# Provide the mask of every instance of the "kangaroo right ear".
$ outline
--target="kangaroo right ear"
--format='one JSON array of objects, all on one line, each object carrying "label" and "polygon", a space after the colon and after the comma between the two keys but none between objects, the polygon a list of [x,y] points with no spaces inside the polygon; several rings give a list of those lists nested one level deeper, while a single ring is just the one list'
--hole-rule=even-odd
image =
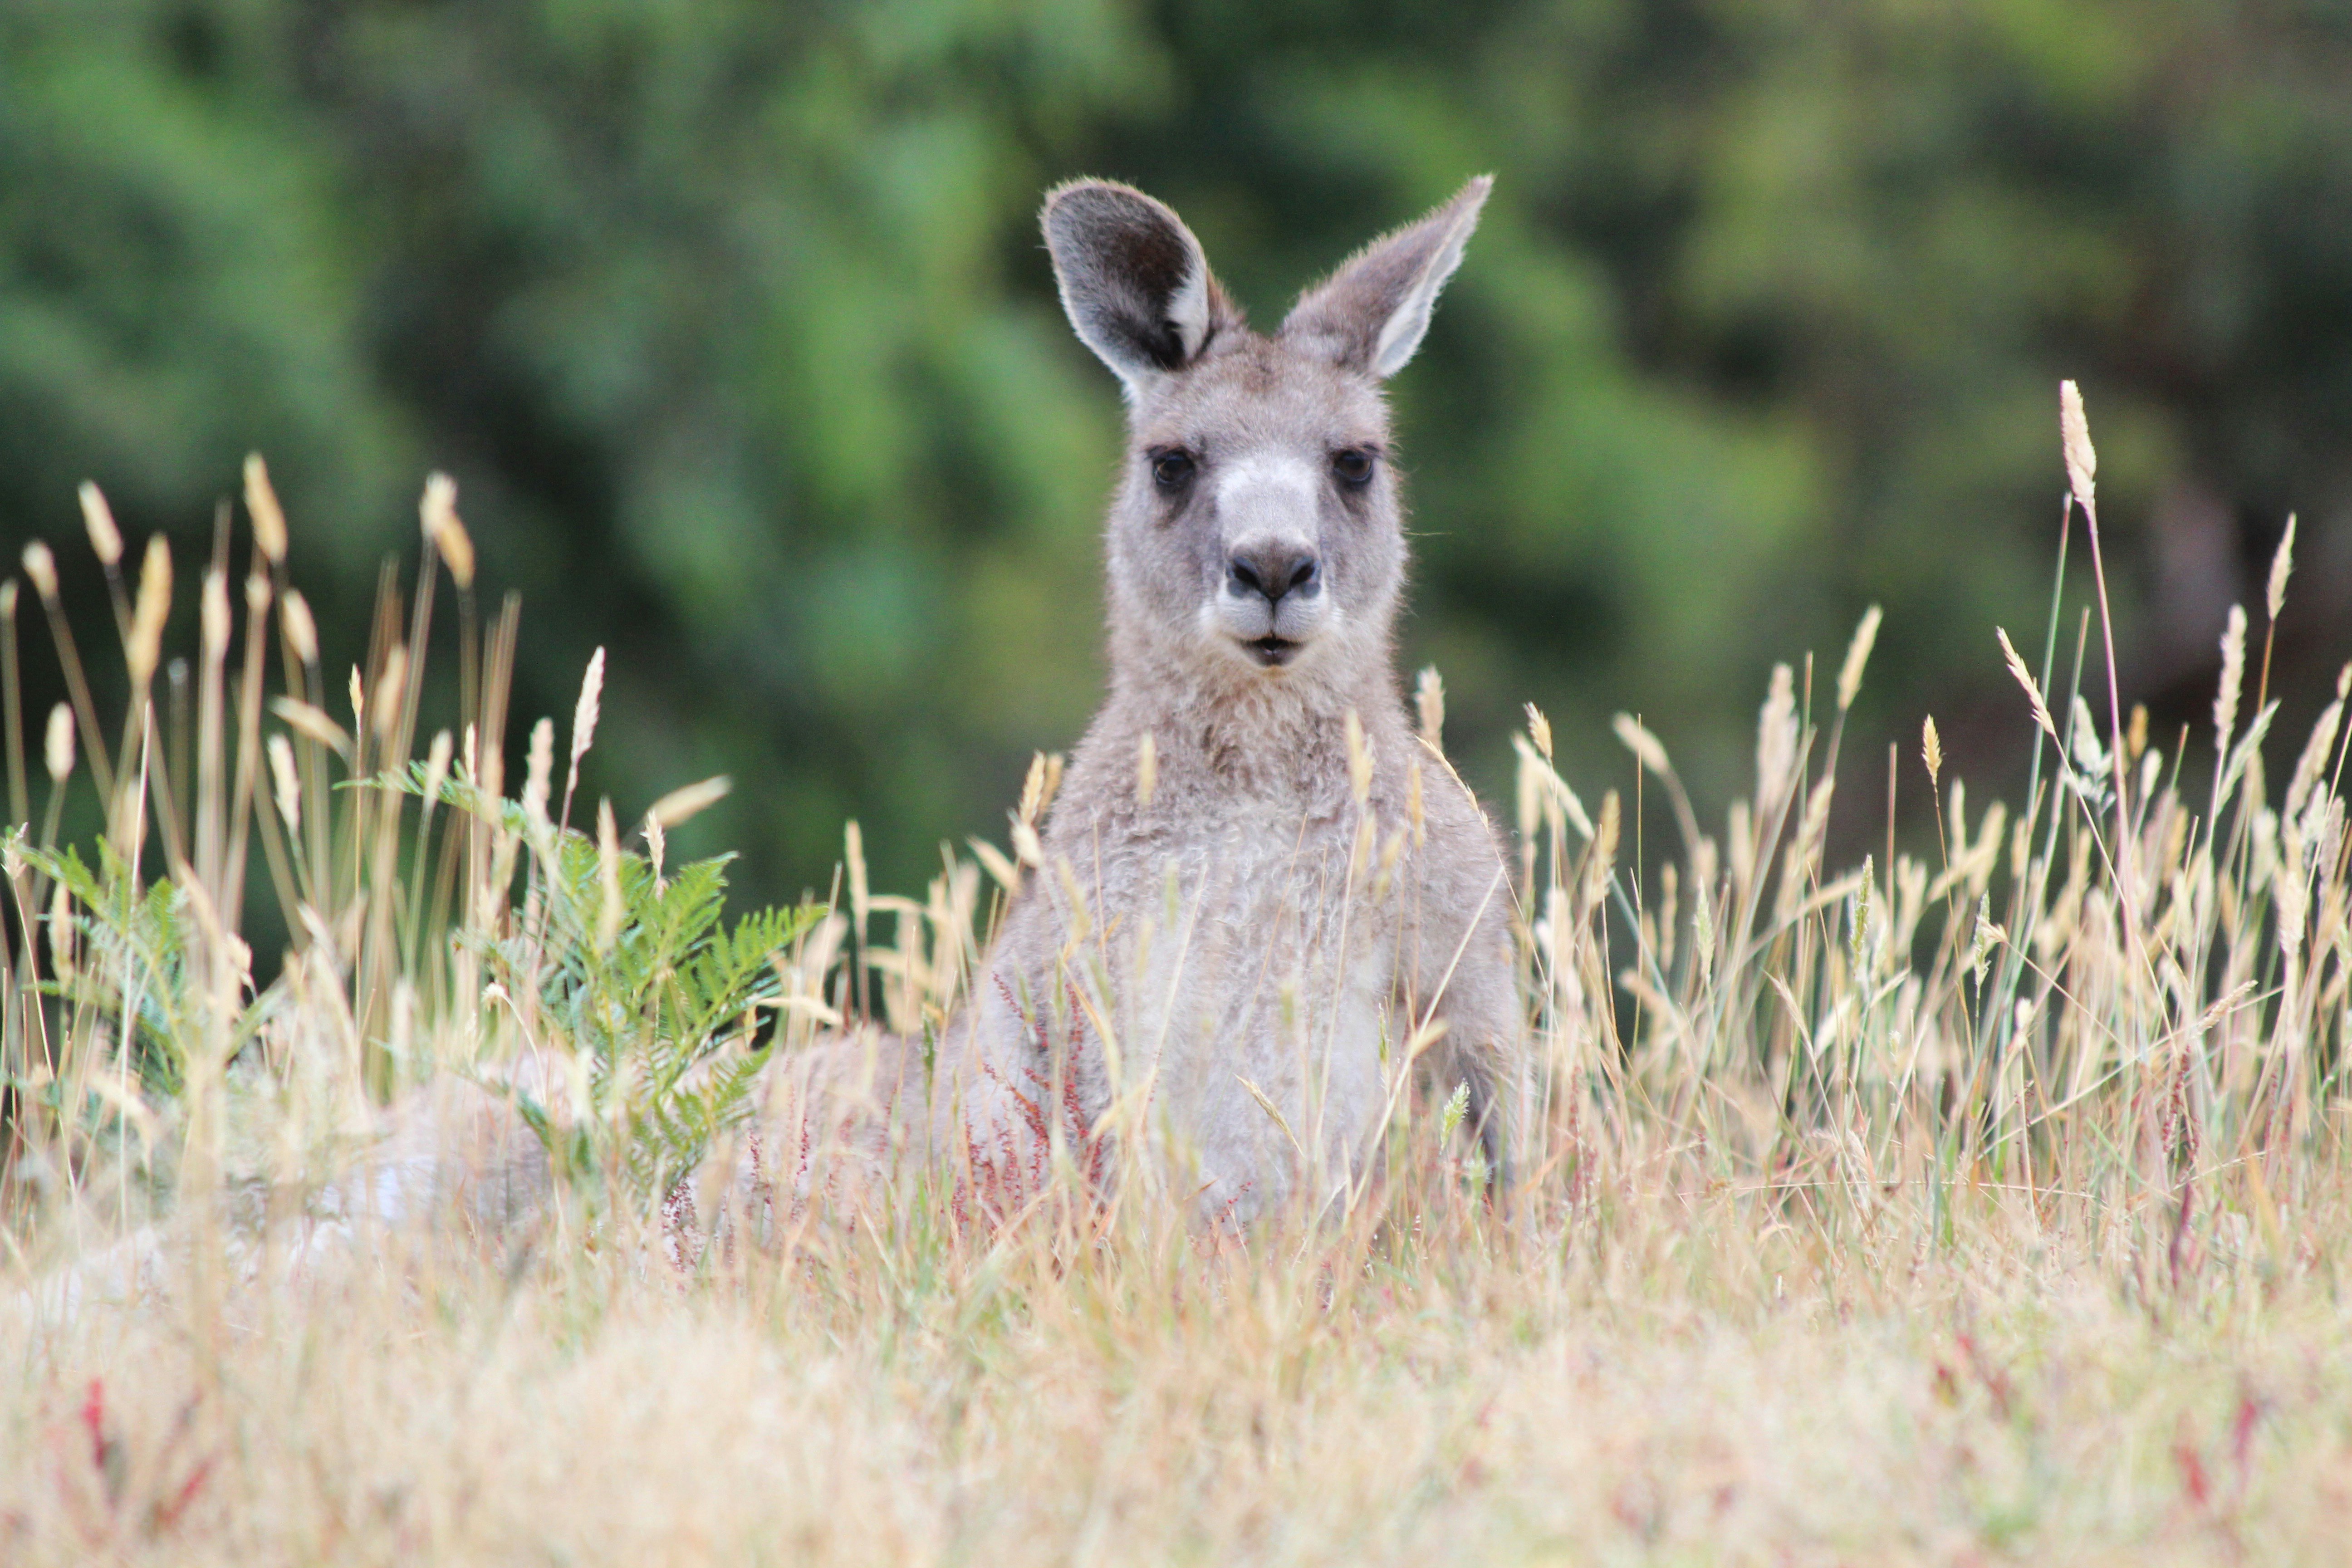
[{"label": "kangaroo right ear", "polygon": [[1318,346],[1340,364],[1384,379],[1397,373],[1412,356],[1427,329],[1437,295],[1457,267],[1492,185],[1491,175],[1472,179],[1454,198],[1421,220],[1370,244],[1321,285],[1304,295],[1282,325],[1281,335]]},{"label": "kangaroo right ear", "polygon": [[1104,181],[1077,181],[1055,188],[1046,198],[1041,219],[1065,309],[1078,337],[1120,377],[1130,401],[1158,376],[1180,369],[1201,355],[1219,328],[1237,322],[1239,317],[1213,278],[1199,242],[1169,207],[1129,186]]}]

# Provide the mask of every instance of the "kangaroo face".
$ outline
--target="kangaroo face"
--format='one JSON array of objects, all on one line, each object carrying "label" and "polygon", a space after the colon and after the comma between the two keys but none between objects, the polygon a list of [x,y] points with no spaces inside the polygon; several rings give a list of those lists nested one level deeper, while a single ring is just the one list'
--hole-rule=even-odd
[{"label": "kangaroo face", "polygon": [[1108,539],[1114,637],[1154,658],[1215,674],[1279,680],[1307,679],[1320,668],[1382,660],[1404,569],[1402,510],[1380,383],[1407,363],[1425,330],[1436,295],[1455,267],[1489,186],[1482,178],[1423,220],[1373,244],[1303,297],[1274,335],[1254,333],[1213,277],[1197,240],[1165,205],[1123,185],[1081,181],[1050,195],[1043,220],[1066,307],[1080,338],[1122,378],[1129,409],[1129,446]]},{"label": "kangaroo face", "polygon": [[1295,343],[1237,333],[1194,363],[1148,389],[1137,401],[1121,496],[1111,523],[1112,574],[1121,615],[1149,618],[1160,642],[1193,658],[1276,673],[1306,665],[1389,623],[1398,594],[1403,553],[1398,491],[1387,456],[1388,423],[1375,383]]}]

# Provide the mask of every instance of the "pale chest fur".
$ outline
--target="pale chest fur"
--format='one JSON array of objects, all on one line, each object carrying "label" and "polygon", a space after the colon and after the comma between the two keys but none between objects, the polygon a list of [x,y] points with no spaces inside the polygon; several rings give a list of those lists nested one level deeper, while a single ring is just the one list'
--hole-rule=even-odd
[{"label": "pale chest fur", "polygon": [[1361,1170],[1389,1096],[1389,1069],[1409,1028],[1393,1006],[1402,924],[1398,864],[1381,865],[1381,846],[1392,829],[1375,801],[1368,843],[1358,846],[1363,812],[1344,791],[1316,795],[1202,793],[1146,807],[1118,798],[1094,811],[1057,813],[1047,874],[1029,889],[997,955],[997,1037],[1064,1047],[1087,1115],[1098,1118],[1116,1103],[1122,1144],[1201,1209],[1243,1218],[1285,1201],[1300,1180],[1318,1197],[1334,1195]]}]

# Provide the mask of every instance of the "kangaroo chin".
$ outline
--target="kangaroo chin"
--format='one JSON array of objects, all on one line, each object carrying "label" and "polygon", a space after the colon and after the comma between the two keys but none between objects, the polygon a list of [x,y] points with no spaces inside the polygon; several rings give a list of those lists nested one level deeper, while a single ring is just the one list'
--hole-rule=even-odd
[{"label": "kangaroo chin", "polygon": [[1273,636],[1268,636],[1243,642],[1242,646],[1255,662],[1262,668],[1272,669],[1286,667],[1302,647],[1302,644]]}]

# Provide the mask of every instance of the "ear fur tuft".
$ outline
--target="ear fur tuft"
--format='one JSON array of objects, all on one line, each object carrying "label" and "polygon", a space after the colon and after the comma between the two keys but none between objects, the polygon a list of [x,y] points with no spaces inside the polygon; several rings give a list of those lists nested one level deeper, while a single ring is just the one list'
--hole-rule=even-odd
[{"label": "ear fur tuft", "polygon": [[1375,240],[1300,299],[1280,329],[1282,336],[1314,343],[1343,365],[1385,380],[1411,360],[1427,329],[1437,295],[1459,264],[1492,185],[1492,175],[1481,175],[1470,181],[1455,196],[1421,220]]},{"label": "ear fur tuft", "polygon": [[1130,398],[1157,376],[1180,369],[1199,356],[1220,329],[1239,320],[1211,274],[1200,243],[1169,207],[1129,186],[1106,181],[1081,179],[1051,191],[1040,216],[1065,309],[1078,337],[1122,379]]}]

